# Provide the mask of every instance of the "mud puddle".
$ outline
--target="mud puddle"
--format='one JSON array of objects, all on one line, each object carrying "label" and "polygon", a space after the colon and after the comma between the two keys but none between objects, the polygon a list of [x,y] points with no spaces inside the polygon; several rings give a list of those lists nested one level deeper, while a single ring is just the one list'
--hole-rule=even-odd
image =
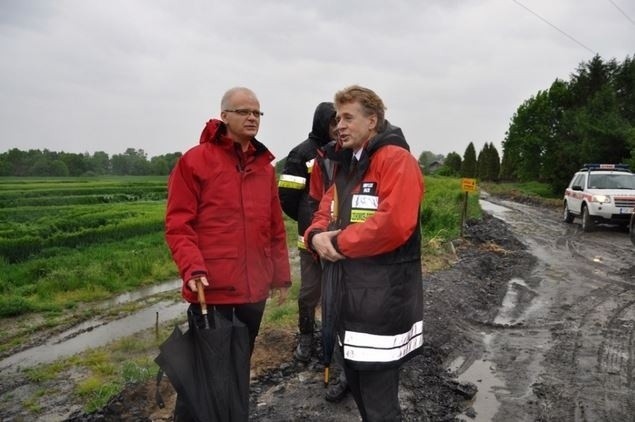
[{"label": "mud puddle", "polygon": [[[458,382],[472,384],[477,387],[477,392],[471,403],[472,412],[467,419],[462,419],[468,415],[462,415],[460,421],[487,422],[492,421],[502,405],[499,396],[508,396],[510,392],[503,374],[499,374],[495,360],[499,349],[509,342],[506,329],[516,326],[520,327],[524,324],[525,316],[541,305],[527,298],[530,291],[536,297],[535,292],[528,286],[522,278],[514,277],[507,283],[507,290],[492,324],[492,330],[479,332],[480,338],[480,346],[474,349],[483,351],[476,355],[458,356],[450,364],[447,370],[458,375]],[[539,367],[531,368],[534,373],[539,372]],[[501,328],[500,332],[497,328]]]},{"label": "mud puddle", "polygon": [[[164,322],[173,320],[184,314],[185,306],[183,302],[179,301],[180,296],[175,292],[175,300],[164,300],[160,301],[122,318],[107,321],[98,317],[83,322],[65,331],[52,336],[44,343],[18,352],[0,361],[0,374],[6,374],[39,364],[52,362],[58,359],[76,354],[91,348],[103,346],[113,341],[153,327]],[[96,315],[101,310],[107,310],[111,308],[146,299],[152,296],[180,288],[181,284],[180,280],[173,280],[120,295],[96,305]]]}]

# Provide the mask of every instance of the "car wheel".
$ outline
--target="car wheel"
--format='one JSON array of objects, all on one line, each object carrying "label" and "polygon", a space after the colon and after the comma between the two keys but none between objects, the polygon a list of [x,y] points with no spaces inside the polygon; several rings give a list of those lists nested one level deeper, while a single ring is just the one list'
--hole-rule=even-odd
[{"label": "car wheel", "polygon": [[589,232],[593,231],[594,227],[595,226],[590,214],[586,205],[582,205],[582,228],[584,232]]},{"label": "car wheel", "polygon": [[630,224],[629,228],[630,232],[630,237],[631,241],[635,246],[635,212],[630,219]]},{"label": "car wheel", "polygon": [[568,206],[568,204],[565,200],[563,210],[563,221],[566,223],[572,223],[574,220],[574,215],[569,211]]}]

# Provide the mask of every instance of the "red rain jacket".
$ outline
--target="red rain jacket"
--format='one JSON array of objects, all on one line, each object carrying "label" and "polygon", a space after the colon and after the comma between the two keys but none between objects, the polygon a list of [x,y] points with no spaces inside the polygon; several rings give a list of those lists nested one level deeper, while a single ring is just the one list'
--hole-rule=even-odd
[{"label": "red rain jacket", "polygon": [[291,281],[285,230],[278,194],[275,171],[271,163],[274,157],[264,145],[253,138],[250,150],[242,161],[234,141],[227,136],[224,123],[213,118],[208,122],[201,135],[200,144],[186,152],[179,160],[169,177],[166,219],[166,239],[183,281],[182,294],[187,302],[198,303],[197,295],[188,288],[187,281],[198,275],[206,275],[210,285],[205,291],[207,304],[230,304],[253,303],[267,299],[270,288],[289,286]]}]

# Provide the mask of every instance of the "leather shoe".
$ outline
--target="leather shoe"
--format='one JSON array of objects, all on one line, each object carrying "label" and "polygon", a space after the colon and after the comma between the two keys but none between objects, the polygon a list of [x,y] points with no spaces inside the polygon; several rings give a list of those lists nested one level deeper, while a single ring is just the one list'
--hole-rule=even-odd
[{"label": "leather shoe", "polygon": [[325,399],[330,402],[338,402],[342,400],[346,395],[348,391],[348,385],[345,379],[339,378],[330,381],[327,386],[326,394],[325,395]]}]

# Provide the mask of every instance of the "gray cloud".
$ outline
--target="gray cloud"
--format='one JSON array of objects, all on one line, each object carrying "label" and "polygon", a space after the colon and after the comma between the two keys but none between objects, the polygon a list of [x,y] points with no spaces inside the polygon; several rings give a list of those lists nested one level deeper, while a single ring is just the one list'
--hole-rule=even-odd
[{"label": "gray cloud", "polygon": [[[227,88],[238,85],[250,86],[259,96],[264,114],[259,137],[280,159],[309,132],[315,104],[332,98],[335,91],[356,82],[378,91],[388,107],[387,118],[403,129],[416,155],[425,150],[446,154],[453,151],[462,154],[470,141],[479,150],[486,141],[500,146],[513,113],[521,103],[559,78],[566,80],[579,64],[592,58],[591,53],[511,0],[402,1],[261,1],[225,2],[201,0],[183,3],[167,1],[80,0],[38,1],[4,0],[0,13],[0,152],[15,147],[63,151],[120,153],[129,147],[144,149],[150,156],[185,150],[195,144],[205,121],[218,115],[220,98]],[[635,27],[609,2],[593,0],[521,0],[523,4],[607,60],[615,57],[619,61],[634,53]],[[635,6],[624,0],[615,0],[622,10],[635,17]]]}]

